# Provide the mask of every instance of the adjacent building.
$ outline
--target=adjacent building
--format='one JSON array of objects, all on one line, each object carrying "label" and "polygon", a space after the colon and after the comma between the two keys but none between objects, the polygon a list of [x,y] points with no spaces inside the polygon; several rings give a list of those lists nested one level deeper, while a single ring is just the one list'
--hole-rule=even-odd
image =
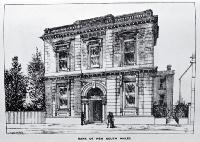
[{"label": "adjacent building", "polygon": [[162,103],[166,102],[169,108],[173,105],[173,80],[174,72],[169,65],[166,71],[157,71],[157,68],[154,64],[154,49],[157,41],[159,28],[158,23],[158,16],[153,14],[151,10],[117,16],[110,15],[83,20],[76,21],[72,24],[58,27],[46,28],[41,38],[44,42],[45,60],[45,75],[46,79],[45,86],[46,112],[48,117],[55,117],[80,118],[83,111],[86,119],[89,123],[96,122],[105,122],[108,112],[113,112],[116,118],[121,117],[152,116],[152,106],[155,101]]}]

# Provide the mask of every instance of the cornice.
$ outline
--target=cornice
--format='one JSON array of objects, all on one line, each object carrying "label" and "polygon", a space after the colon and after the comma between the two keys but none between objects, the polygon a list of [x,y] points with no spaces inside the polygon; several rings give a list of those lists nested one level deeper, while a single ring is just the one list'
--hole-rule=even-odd
[{"label": "cornice", "polygon": [[51,79],[49,80],[53,79],[51,80],[58,79],[69,79],[80,78],[78,79],[84,78],[82,79],[93,77],[106,77],[114,75],[137,75],[145,73],[146,74],[150,74],[152,76],[156,76],[157,72],[157,67],[143,67],[135,69],[131,68],[133,69],[116,70],[105,71],[97,72],[93,72],[83,73],[81,72],[73,74],[73,70],[71,74],[70,72],[70,76],[67,72],[63,74],[62,75],[58,73],[53,73],[55,74],[45,76],[45,79]]},{"label": "cornice", "polygon": [[68,25],[57,27],[51,28],[47,28],[44,30],[44,34],[40,37],[42,40],[46,40],[51,39],[60,38],[72,36],[75,36],[79,34],[82,35],[90,33],[92,34],[96,32],[98,36],[98,32],[104,31],[108,29],[112,29],[130,26],[135,25],[143,24],[148,23],[157,23],[158,19],[158,16],[153,14],[152,10],[147,10],[145,11],[135,13],[118,16],[114,17],[114,16],[110,14],[105,16],[99,17],[83,20],[77,21],[70,25]]}]

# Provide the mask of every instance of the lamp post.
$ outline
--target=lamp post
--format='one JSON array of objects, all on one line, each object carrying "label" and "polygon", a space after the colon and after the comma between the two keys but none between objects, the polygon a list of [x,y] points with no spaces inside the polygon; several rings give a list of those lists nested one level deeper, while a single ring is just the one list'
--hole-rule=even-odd
[{"label": "lamp post", "polygon": [[[190,124],[194,124],[194,120],[195,110],[195,87],[196,73],[196,56],[193,54],[191,58],[190,64],[191,62],[192,66],[192,73],[191,88],[191,99],[190,114]],[[194,125],[193,126],[194,128]]]},{"label": "lamp post", "polygon": [[189,112],[190,110],[189,116],[190,114],[189,118],[190,116],[190,123],[189,121],[190,125],[194,119],[193,120],[194,116],[194,105],[195,99],[194,101],[195,97],[194,99],[195,95],[195,86],[196,70],[196,57],[194,53],[190,58],[191,58],[189,67],[186,69],[180,77],[179,80],[179,104],[181,101],[182,96],[181,91],[181,81],[182,77],[186,74],[189,69],[192,68],[192,72],[191,87],[191,100],[190,104],[191,104],[190,108]]},{"label": "lamp post", "polygon": [[189,58],[191,58],[190,65],[188,67],[183,73],[180,77],[179,80],[179,103],[181,100],[182,95],[181,92],[181,80],[183,77],[192,66],[192,78],[195,78],[196,74],[194,70],[194,66],[193,66],[195,63],[195,55],[194,54]]},{"label": "lamp post", "polygon": [[189,65],[189,66],[180,77],[179,80],[179,104],[181,101],[182,96],[181,91],[181,81],[182,77],[186,74],[189,69],[191,68],[192,64]]}]

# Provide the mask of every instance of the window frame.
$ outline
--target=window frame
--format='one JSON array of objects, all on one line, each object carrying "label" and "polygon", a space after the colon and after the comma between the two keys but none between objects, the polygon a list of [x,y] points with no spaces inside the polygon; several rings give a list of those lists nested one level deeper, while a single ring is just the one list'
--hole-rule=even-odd
[{"label": "window frame", "polygon": [[[56,72],[65,71],[71,71],[72,67],[71,66],[72,59],[71,54],[71,40],[60,40],[56,42],[55,41],[53,48],[54,46],[54,51],[56,54]],[[62,68],[60,67],[61,61],[65,62],[64,64],[68,65],[67,66],[66,68]],[[61,58],[60,57],[61,54],[64,54],[62,55],[66,54],[65,57]]]},{"label": "window frame", "polygon": [[164,94],[160,94],[159,97],[159,105],[164,105],[165,103],[165,95]]},{"label": "window frame", "polygon": [[[134,30],[129,31],[125,30],[122,30],[122,31],[118,33],[119,41],[120,39],[121,54],[121,66],[132,66],[137,65],[137,55],[138,57],[137,52],[137,33],[138,33],[136,29]],[[125,63],[125,54],[128,54],[126,53],[125,52],[125,42],[131,42],[129,41],[134,41],[134,51],[131,52],[134,52],[134,62],[131,64],[129,64]]]},{"label": "window frame", "polygon": [[166,90],[166,78],[164,77],[162,78],[160,78],[159,89],[160,90]]},{"label": "window frame", "polygon": [[[70,88],[69,84],[65,83],[60,83],[58,84],[57,85],[57,89],[56,102],[56,106],[58,107],[56,107],[58,111],[61,110],[68,110],[69,112],[70,108]],[[60,103],[60,96],[61,98],[60,91],[61,86],[62,87],[63,88],[67,88],[67,92],[65,94],[67,97],[67,105],[66,106],[68,107],[64,108],[61,108]]]},{"label": "window frame", "polygon": [[[123,66],[131,66],[136,65],[136,39],[132,38],[130,39],[124,39],[123,42],[122,46],[123,44]],[[134,51],[131,51],[130,53],[130,49],[129,52],[127,52],[125,50],[125,43],[128,42],[134,42]],[[124,54],[130,54],[131,53],[134,55],[133,59],[134,57],[134,62],[131,64],[127,64],[125,61],[126,56],[125,58],[126,55]]]},{"label": "window frame", "polygon": [[[101,64],[102,60],[101,62],[102,56],[102,48],[103,50],[102,46],[103,48],[102,44],[103,40],[102,38],[93,38],[87,41],[87,47],[88,61],[87,68],[90,69],[97,69],[102,68],[102,62]],[[98,45],[99,54],[97,55],[91,55],[91,48],[96,48]],[[94,57],[98,57],[98,58],[99,65],[97,66],[93,66],[91,65],[92,61],[92,58],[96,58]],[[91,41],[92,43],[94,40],[95,42],[98,41],[98,43],[92,44],[90,46]]]},{"label": "window frame", "polygon": [[[131,108],[136,108],[137,106],[137,89],[136,82],[134,81],[127,81],[129,82],[125,82],[123,83],[124,91],[124,98],[123,96],[124,100],[123,103],[124,101],[124,109]],[[134,104],[131,106],[127,106],[127,104],[126,100],[127,102],[126,97],[126,93],[127,95],[126,89],[126,85],[129,84],[133,84],[134,86],[134,90],[135,88],[134,93],[131,94],[134,94]]]},{"label": "window frame", "polygon": [[[58,52],[57,55],[58,60],[57,58],[58,62],[57,65],[58,63],[58,71],[70,71],[71,69],[71,65],[70,67],[71,61],[70,54],[69,53],[65,53],[68,54],[66,58],[65,59],[61,58],[60,59],[60,55],[62,52]],[[63,69],[61,68],[60,67],[60,63],[61,65],[60,61],[63,61],[67,63],[67,67]],[[63,53],[64,53],[65,52],[63,52]]]}]

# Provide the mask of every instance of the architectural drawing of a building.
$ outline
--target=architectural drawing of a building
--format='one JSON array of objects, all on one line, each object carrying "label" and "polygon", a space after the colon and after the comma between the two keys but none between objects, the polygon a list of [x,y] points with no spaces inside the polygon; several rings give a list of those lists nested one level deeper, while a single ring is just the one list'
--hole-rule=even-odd
[{"label": "architectural drawing of a building", "polygon": [[[38,97],[40,97],[40,107],[37,107],[36,101],[37,93],[34,93],[24,87],[26,97],[22,99],[27,105],[21,105],[21,109],[13,109],[12,104],[7,102],[11,109],[6,108],[6,134],[95,134],[127,134],[144,133],[148,134],[167,133],[194,133],[194,102],[195,91],[192,92],[192,98],[188,102],[183,99],[173,100],[177,94],[177,76],[183,71],[176,66],[172,61],[168,63],[168,58],[164,69],[158,70],[162,63],[157,64],[157,59],[161,57],[154,58],[157,52],[158,48],[166,44],[164,37],[162,45],[156,42],[160,40],[159,33],[159,28],[161,33],[161,26],[165,21],[159,22],[159,15],[159,10],[153,12],[153,8],[137,12],[123,13],[117,16],[110,14],[92,18],[76,20],[71,24],[60,26],[46,26],[46,24],[41,24],[38,29],[41,33],[38,39],[42,46],[42,52],[40,55],[37,48],[38,59],[41,57],[40,63],[42,71],[33,75],[33,79],[29,76],[25,77],[31,81],[26,88],[36,89],[40,90]],[[7,92],[6,99],[10,99],[7,96],[14,96],[18,93],[13,93],[9,83],[9,77],[7,77]],[[196,61],[193,57],[193,61],[190,66],[193,71]],[[42,83],[37,86],[32,83],[34,79],[40,83]],[[193,76],[193,90],[195,90],[195,77]],[[17,66],[22,67],[18,62],[18,57],[15,57]],[[180,98],[187,93],[182,91]],[[46,12],[41,5],[45,17]],[[35,94],[34,99],[30,94]],[[55,13],[61,17],[60,13]],[[34,61],[33,66],[37,66]],[[182,84],[186,83],[182,80]],[[162,50],[171,44],[167,45]]]},{"label": "architectural drawing of a building", "polygon": [[152,107],[154,102],[161,104],[166,103],[168,108],[172,110],[173,104],[173,90],[174,70],[171,70],[171,65],[168,65],[166,71],[157,71],[157,68],[154,64],[154,52],[159,32],[158,20],[158,16],[153,14],[152,10],[145,11],[118,16],[108,15],[84,20],[76,21],[72,24],[59,27],[49,28],[45,29],[44,35],[40,38],[44,41],[45,61],[45,72],[46,80],[45,87],[46,107],[47,117],[52,118],[60,117],[73,118],[80,118],[83,111],[87,123],[100,122],[105,122],[108,112],[112,112],[115,116],[116,122],[122,118],[127,118],[129,121],[131,117],[139,116],[142,118],[148,116],[153,118]]}]

